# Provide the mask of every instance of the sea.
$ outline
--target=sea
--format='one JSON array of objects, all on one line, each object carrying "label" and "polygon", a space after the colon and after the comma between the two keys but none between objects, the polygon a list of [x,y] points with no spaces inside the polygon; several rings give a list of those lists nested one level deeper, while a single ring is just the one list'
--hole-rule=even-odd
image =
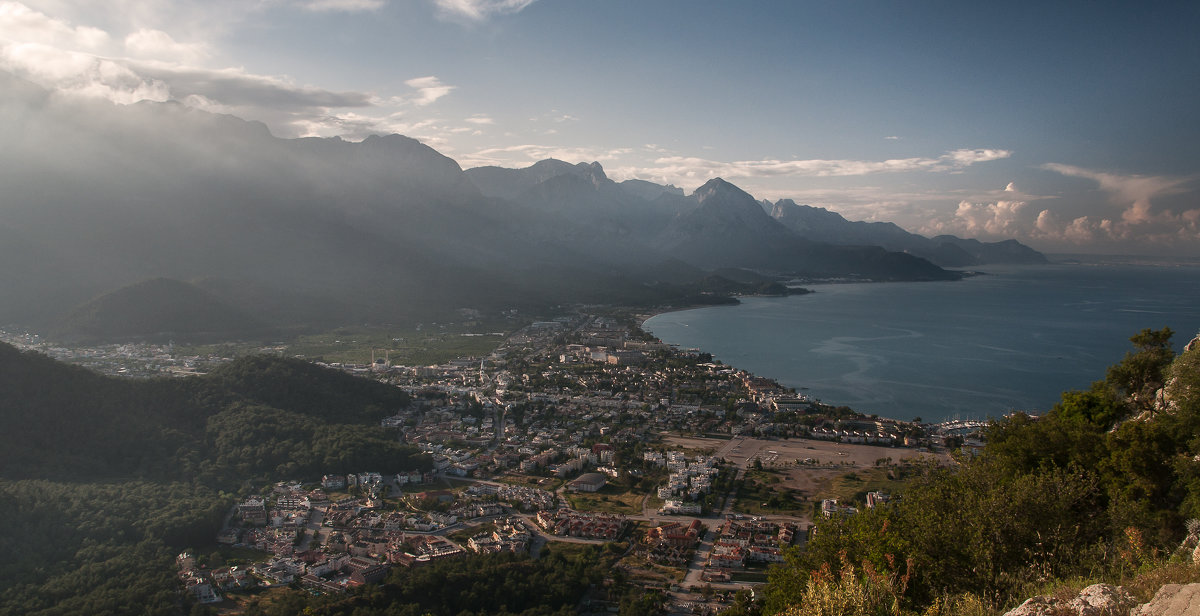
[{"label": "sea", "polygon": [[647,320],[643,327],[669,344],[706,351],[724,363],[779,382],[821,402],[894,419],[936,422],[957,419],[984,419],[1018,411],[1039,414],[1051,408],[1066,390],[1086,389],[1133,348],[1128,338],[1145,328],[1172,328],[1177,352],[1200,331],[1200,263],[1166,265],[1122,262],[1075,262],[1036,266],[982,266],[984,274],[949,282],[806,284],[814,293],[784,297],[745,297],[739,305],[700,308],[660,314]]}]

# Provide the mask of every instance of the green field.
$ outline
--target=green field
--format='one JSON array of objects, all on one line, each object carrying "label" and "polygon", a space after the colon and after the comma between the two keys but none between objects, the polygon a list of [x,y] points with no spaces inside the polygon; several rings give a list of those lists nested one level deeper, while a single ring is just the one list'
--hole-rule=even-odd
[{"label": "green field", "polygon": [[813,500],[836,499],[842,504],[865,503],[866,493],[874,491],[881,491],[892,495],[902,489],[906,482],[905,477],[906,471],[905,467],[874,467],[872,468],[860,469],[837,476],[815,496]]},{"label": "green field", "polygon": [[392,328],[344,328],[320,334],[301,336],[287,345],[289,354],[331,362],[366,364],[371,361],[373,349],[377,358],[386,354],[392,364],[421,366],[441,363],[457,357],[478,357],[490,353],[505,339],[506,333],[498,330],[486,331],[483,327],[454,325],[445,327],[424,327],[420,330]]},{"label": "green field", "polygon": [[236,357],[259,353],[274,353],[334,363],[366,364],[371,362],[373,350],[377,358],[387,357],[393,365],[425,366],[440,363],[459,357],[481,357],[494,350],[514,327],[512,323],[472,323],[468,324],[424,325],[419,330],[414,327],[346,327],[323,333],[303,335],[269,346],[256,343],[235,342],[177,347],[177,355]]},{"label": "green field", "polygon": [[799,515],[806,505],[799,500],[796,491],[781,487],[782,474],[770,471],[751,470],[746,473],[744,482],[737,492],[734,510],[743,513],[754,515]]},{"label": "green field", "polygon": [[464,546],[471,537],[481,533],[489,533],[495,530],[496,525],[490,522],[487,522],[473,526],[470,526],[456,531],[447,535],[447,538]]},{"label": "green field", "polygon": [[642,502],[646,495],[633,492],[622,492],[611,486],[606,486],[594,493],[568,493],[566,496],[573,508],[579,511],[589,511],[633,515],[640,514],[642,510]]}]

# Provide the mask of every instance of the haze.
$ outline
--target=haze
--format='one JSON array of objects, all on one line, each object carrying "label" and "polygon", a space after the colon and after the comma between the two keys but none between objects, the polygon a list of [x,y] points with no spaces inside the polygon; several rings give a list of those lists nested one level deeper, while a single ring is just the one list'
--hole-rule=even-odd
[{"label": "haze", "polygon": [[[549,156],[573,162],[599,161],[613,180],[642,179],[692,190],[719,175],[761,199],[787,198],[840,212],[852,220],[891,221],[923,234],[951,233],[985,239],[1015,238],[1043,251],[1200,255],[1200,206],[1197,189],[1200,130],[1193,103],[1200,98],[1200,7],[1194,3],[943,4],[763,2],[759,3],[524,0],[320,0],[206,1],[124,0],[114,3],[26,0],[0,2],[0,69],[67,97],[107,99],[120,104],[162,100],[264,122],[277,137],[338,136],[357,141],[371,134],[400,133],[424,142],[468,168],[486,165],[522,167]],[[81,160],[63,168],[120,182],[121,178]]]}]

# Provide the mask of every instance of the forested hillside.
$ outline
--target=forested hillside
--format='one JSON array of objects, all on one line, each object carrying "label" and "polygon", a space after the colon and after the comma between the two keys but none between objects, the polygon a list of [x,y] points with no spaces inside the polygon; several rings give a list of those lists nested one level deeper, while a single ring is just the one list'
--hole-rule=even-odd
[{"label": "forested hillside", "polygon": [[0,614],[175,614],[184,609],[171,561],[182,548],[210,544],[236,492],[269,480],[310,478],[329,472],[429,468],[429,459],[379,426],[379,420],[407,404],[409,398],[398,389],[296,360],[257,356],[232,362],[206,376],[186,379],[129,380],[106,377],[0,344],[0,463],[0,552],[6,556],[0,567]]},{"label": "forested hillside", "polygon": [[1191,553],[1170,558],[1187,532],[1185,520],[1200,517],[1200,347],[1196,343],[1176,358],[1170,346],[1171,330],[1145,330],[1131,339],[1136,348],[1088,390],[1067,392],[1049,414],[1038,419],[1019,414],[990,424],[984,454],[949,468],[931,467],[892,504],[848,518],[821,521],[805,553],[790,555],[787,564],[773,568],[761,608],[764,614],[992,614],[1056,585],[1085,580],[1125,583],[1154,593],[1145,579],[1174,575],[1200,582]]}]

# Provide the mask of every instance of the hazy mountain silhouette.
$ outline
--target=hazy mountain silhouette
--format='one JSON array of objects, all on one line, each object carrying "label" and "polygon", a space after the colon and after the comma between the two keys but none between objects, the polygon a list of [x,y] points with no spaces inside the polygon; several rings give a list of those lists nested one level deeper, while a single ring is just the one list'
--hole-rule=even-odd
[{"label": "hazy mountain silhouette", "polygon": [[664,231],[661,240],[665,250],[690,263],[709,268],[730,266],[817,277],[857,277],[880,280],[944,280],[957,278],[958,274],[944,270],[924,260],[907,254],[890,252],[876,246],[835,246],[804,239],[765,213],[755,198],[718,177],[698,188],[693,195],[700,206],[676,217]]},{"label": "hazy mountain silhouette", "polygon": [[792,199],[783,199],[772,204],[763,200],[762,206],[774,218],[803,237],[840,245],[876,245],[891,251],[905,252],[928,260],[942,267],[963,267],[991,263],[1045,264],[1047,260],[1044,255],[1014,240],[988,243],[945,235],[929,238],[909,232],[891,222],[873,222],[849,221],[839,214],[822,208],[796,204]]},{"label": "hazy mountain silhouette", "polygon": [[124,106],[55,95],[0,72],[0,183],[5,186],[0,222],[0,322],[46,327],[71,314],[86,315],[85,302],[142,281],[160,278],[191,282],[222,322],[236,312],[277,328],[435,318],[456,307],[538,309],[561,303],[639,303],[673,301],[705,290],[712,270],[739,268],[786,274],[921,280],[954,277],[922,259],[877,248],[834,246],[809,240],[767,215],[753,198],[728,182],[715,180],[688,196],[676,188],[643,181],[612,182],[600,165],[547,160],[524,169],[481,168],[464,171],[455,161],[416,140],[397,135],[371,137],[357,144],[336,138],[279,139],[262,124],[169,103],[146,102]]},{"label": "hazy mountain silhouette", "polygon": [[50,334],[57,339],[84,342],[103,342],[136,339],[161,341],[172,340],[226,340],[270,331],[263,322],[223,302],[207,292],[188,283],[164,278],[156,278],[124,287],[96,298],[77,308],[56,323]]}]

